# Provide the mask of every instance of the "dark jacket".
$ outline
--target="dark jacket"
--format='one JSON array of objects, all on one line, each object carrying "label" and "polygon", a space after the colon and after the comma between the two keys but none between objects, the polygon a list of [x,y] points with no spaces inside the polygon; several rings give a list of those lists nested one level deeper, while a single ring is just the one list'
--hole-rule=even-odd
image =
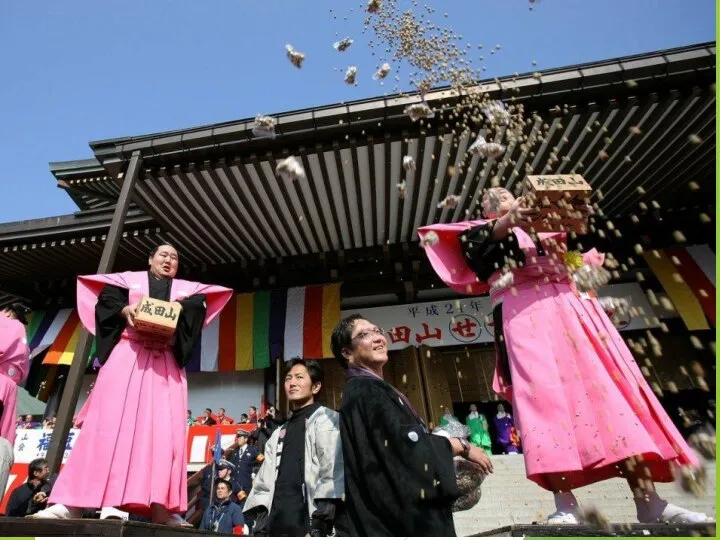
[{"label": "dark jacket", "polygon": [[252,487],[252,476],[257,459],[258,451],[254,446],[247,445],[244,452],[241,455],[240,448],[235,449],[232,454],[229,461],[235,466],[233,476],[237,483],[239,490],[245,491],[246,495],[249,494]]},{"label": "dark jacket", "polygon": [[350,527],[350,536],[455,536],[451,505],[459,495],[455,474],[451,444],[446,438],[429,433],[407,399],[389,384],[378,377],[350,377],[343,392],[340,413],[340,429],[345,469],[345,501]]},{"label": "dark jacket", "polygon": [[35,513],[45,508],[48,503],[36,504],[31,499],[38,493],[42,491],[49,495],[54,481],[57,475],[54,475],[52,479],[36,486],[33,485],[28,482],[16,488],[10,496],[6,509],[6,517],[24,517]]},{"label": "dark jacket", "polygon": [[[212,480],[212,462],[204,468],[200,495],[200,506],[204,512],[211,504],[211,499],[214,504],[216,495],[210,496]],[[232,472],[230,479],[225,479],[231,483],[232,489],[231,500],[234,502],[238,502],[237,496],[241,489],[240,485],[235,472]],[[217,486],[217,482],[221,480],[218,475],[216,470],[214,486]]]},{"label": "dark jacket", "polygon": [[205,510],[200,526],[200,530],[231,534],[234,527],[244,524],[244,518],[240,506],[232,502],[228,499],[212,505]]}]

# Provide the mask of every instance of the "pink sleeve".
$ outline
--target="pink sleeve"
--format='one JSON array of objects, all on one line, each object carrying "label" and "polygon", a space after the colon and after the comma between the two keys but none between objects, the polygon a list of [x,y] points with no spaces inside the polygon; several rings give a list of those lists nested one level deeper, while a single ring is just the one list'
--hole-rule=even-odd
[{"label": "pink sleeve", "polygon": [[24,325],[18,321],[8,319],[1,315],[5,320],[0,323],[0,374],[6,375],[17,384],[24,380],[27,375],[29,368],[29,356],[30,352],[27,343],[26,329]]},{"label": "pink sleeve", "polygon": [[[109,274],[82,276],[78,277],[77,294],[78,315],[83,325],[91,334],[95,335],[95,308],[100,293],[106,285],[111,285],[126,289],[131,289],[127,279],[138,281],[137,273],[130,272],[123,274]],[[232,296],[233,290],[220,286],[208,285],[176,279],[173,288],[173,292],[177,290],[184,290],[180,296],[173,298],[173,300],[180,300],[195,294],[206,294],[207,312],[204,324],[205,327],[217,316]]]},{"label": "pink sleeve", "polygon": [[428,259],[434,270],[443,282],[458,292],[468,295],[485,294],[489,289],[487,284],[478,280],[477,275],[469,267],[462,252],[458,236],[462,231],[467,230],[475,226],[488,223],[484,220],[473,221],[445,224],[434,224],[418,228],[418,234],[422,242],[426,239],[429,233],[435,233],[440,241],[433,245],[429,243],[424,246]]},{"label": "pink sleeve", "polygon": [[[188,287],[192,292],[186,296],[198,294],[202,294],[206,295],[206,315],[203,327],[208,326],[219,314],[232,297],[234,291],[225,287],[213,285],[207,285],[198,283],[184,282],[186,284],[192,283],[193,287]],[[180,296],[177,300],[183,299]]]},{"label": "pink sleeve", "polygon": [[205,314],[205,320],[204,327],[211,323],[214,318],[218,316],[233,295],[233,290],[217,285],[206,285],[203,283],[197,283],[193,281],[185,281],[180,279],[176,279],[173,285],[173,301],[183,300],[196,294],[204,294],[207,311]]},{"label": "pink sleeve", "polygon": [[594,248],[584,253],[583,254],[583,260],[585,264],[590,265],[595,265],[599,266],[604,264],[605,256],[604,254],[599,252]]},{"label": "pink sleeve", "polygon": [[99,275],[79,276],[77,284],[77,302],[78,314],[82,324],[92,335],[95,335],[95,308],[101,291],[107,285],[111,285],[127,289],[129,288],[122,274],[103,274]]}]

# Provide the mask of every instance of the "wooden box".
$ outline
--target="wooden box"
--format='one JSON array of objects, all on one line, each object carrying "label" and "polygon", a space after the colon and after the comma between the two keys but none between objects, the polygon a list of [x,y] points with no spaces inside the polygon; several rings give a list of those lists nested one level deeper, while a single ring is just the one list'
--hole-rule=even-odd
[{"label": "wooden box", "polygon": [[563,218],[555,218],[552,216],[543,216],[531,222],[524,230],[537,233],[546,232],[574,232],[580,234],[586,234],[588,226],[586,219],[571,218],[567,217]]},{"label": "wooden box", "polygon": [[572,206],[587,203],[592,193],[592,188],[581,175],[528,175],[523,186],[523,196],[526,200],[528,207],[537,207],[540,211],[540,218],[532,222],[531,227],[534,232],[570,232],[585,233],[587,229],[587,220],[580,215]]},{"label": "wooden box", "polygon": [[582,176],[575,174],[569,175],[527,175],[523,189],[523,196],[537,199],[544,205],[549,204],[556,204],[559,200],[564,199],[569,202],[581,202],[590,197],[592,189]]},{"label": "wooden box", "polygon": [[138,332],[149,335],[162,338],[167,338],[172,337],[175,332],[179,315],[181,311],[181,305],[177,302],[168,302],[144,296],[138,306],[135,318],[135,327]]}]

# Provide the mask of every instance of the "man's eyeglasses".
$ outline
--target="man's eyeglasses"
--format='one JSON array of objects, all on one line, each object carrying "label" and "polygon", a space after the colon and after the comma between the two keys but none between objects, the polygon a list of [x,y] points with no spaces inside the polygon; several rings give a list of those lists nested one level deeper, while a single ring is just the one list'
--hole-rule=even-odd
[{"label": "man's eyeglasses", "polygon": [[382,328],[377,327],[372,329],[361,332],[351,339],[351,342],[357,341],[361,341],[369,337],[376,335],[383,336],[385,332]]}]

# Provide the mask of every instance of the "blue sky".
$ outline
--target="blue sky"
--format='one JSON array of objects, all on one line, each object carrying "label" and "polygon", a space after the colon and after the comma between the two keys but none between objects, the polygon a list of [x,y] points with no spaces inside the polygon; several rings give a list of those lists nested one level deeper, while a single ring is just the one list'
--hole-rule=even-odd
[{"label": "blue sky", "polygon": [[[360,0],[261,0],[64,0],[60,1],[6,0],[0,3],[0,103],[1,223],[75,212],[75,205],[55,184],[47,163],[92,157],[87,143],[92,140],[161,131],[382,95],[393,90],[390,77],[383,87],[371,77],[380,61],[366,44]],[[715,40],[715,0],[544,0],[531,12],[527,0],[461,0],[427,2],[437,10],[432,20],[452,28],[473,46],[474,59],[484,53],[488,77],[568,65]],[[295,69],[284,56],[284,44],[290,43],[308,56],[302,70]],[[343,84],[344,70],[351,64],[358,65],[358,87]],[[343,54],[334,50],[331,43],[348,35],[357,41]],[[494,56],[488,53],[497,43],[503,47]]]}]

